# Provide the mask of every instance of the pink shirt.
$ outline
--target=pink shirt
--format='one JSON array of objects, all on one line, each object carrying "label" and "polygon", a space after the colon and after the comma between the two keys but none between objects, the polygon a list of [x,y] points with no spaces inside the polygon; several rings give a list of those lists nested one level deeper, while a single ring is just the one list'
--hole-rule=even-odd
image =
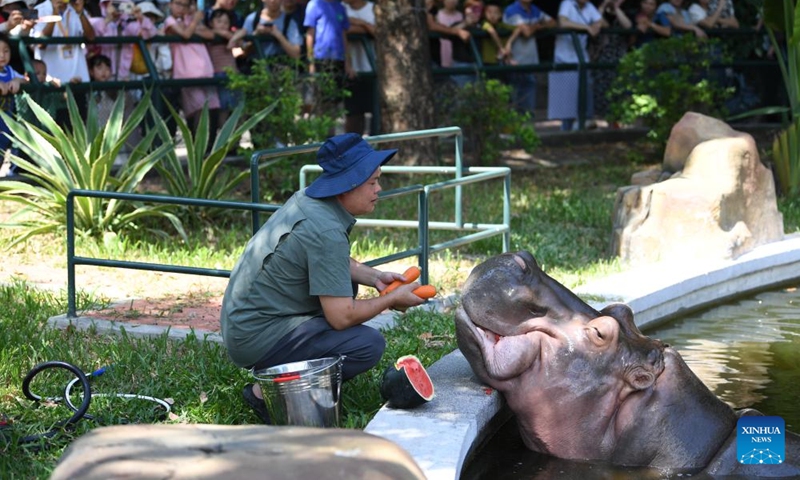
[{"label": "pink shirt", "polygon": [[[214,73],[213,66],[205,43],[178,43],[170,43],[173,60],[173,79],[198,78],[208,78],[213,77]],[[165,22],[165,29],[169,32],[169,28],[176,25],[187,26],[190,22],[183,19],[177,19],[170,15]]]},{"label": "pink shirt", "polygon": [[[459,23],[465,18],[460,11],[455,11],[450,13],[443,9],[439,9],[435,18],[438,23],[449,27]],[[452,53],[452,44],[451,40],[442,38],[440,41],[440,61],[442,67],[451,67],[453,62]]]},{"label": "pink shirt", "polygon": [[[95,31],[96,36],[101,37],[132,36],[140,36],[145,39],[153,37],[156,33],[156,27],[148,17],[144,16],[141,23],[137,21],[126,22],[125,17],[116,22],[106,23],[105,18],[99,17],[94,17],[90,19]],[[129,78],[130,74],[130,67],[133,57],[133,46],[130,44],[123,45],[115,44],[106,44],[101,46],[100,52],[111,59],[111,65],[112,75],[116,72],[116,79],[121,80],[125,80]],[[120,24],[124,25],[121,30],[119,28]],[[119,65],[116,64],[119,57]]]}]

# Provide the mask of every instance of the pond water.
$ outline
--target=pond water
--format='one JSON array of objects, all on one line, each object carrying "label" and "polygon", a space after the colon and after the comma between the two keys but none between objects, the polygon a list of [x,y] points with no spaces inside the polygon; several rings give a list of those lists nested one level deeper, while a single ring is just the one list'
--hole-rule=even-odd
[{"label": "pond water", "polygon": [[[800,432],[800,288],[790,287],[762,293],[679,319],[643,333],[668,343],[678,350],[686,362],[704,383],[718,396],[734,408],[753,407],[766,414],[784,417],[787,430]],[[650,469],[619,468],[602,465],[572,462],[534,453],[524,448],[513,419],[504,424],[492,438],[476,452],[462,473],[462,479],[519,480],[524,479],[575,478],[589,479],[596,478],[630,479],[663,478],[668,473]]]}]

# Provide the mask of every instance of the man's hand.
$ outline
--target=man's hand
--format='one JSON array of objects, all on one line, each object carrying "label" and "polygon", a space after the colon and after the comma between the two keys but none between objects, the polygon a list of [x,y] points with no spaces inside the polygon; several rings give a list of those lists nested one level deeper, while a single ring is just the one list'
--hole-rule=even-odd
[{"label": "man's hand", "polygon": [[646,32],[650,27],[650,22],[648,18],[643,16],[639,17],[637,17],[636,22],[636,28],[643,33],[647,33]]},{"label": "man's hand", "polygon": [[694,32],[697,38],[702,39],[708,38],[707,37],[707,35],[705,31],[698,27],[694,27]]},{"label": "man's hand", "polygon": [[401,285],[393,291],[385,296],[392,299],[392,309],[403,312],[411,307],[420,305],[426,301],[414,294],[413,291],[422,285],[418,282],[411,282],[413,283]]},{"label": "man's hand", "polygon": [[376,289],[380,292],[384,291],[392,282],[397,281],[406,282],[407,280],[401,273],[393,272],[379,272],[375,280],[374,285]]},{"label": "man's hand", "polygon": [[7,21],[8,25],[8,31],[14,28],[24,21],[23,16],[20,10],[15,10],[10,13]]}]

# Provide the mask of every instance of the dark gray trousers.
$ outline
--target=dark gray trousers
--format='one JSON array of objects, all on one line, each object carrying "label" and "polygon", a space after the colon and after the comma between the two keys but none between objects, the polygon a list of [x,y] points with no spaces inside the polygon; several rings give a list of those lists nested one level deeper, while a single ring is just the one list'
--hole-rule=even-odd
[{"label": "dark gray trousers", "polygon": [[316,317],[302,324],[284,337],[253,366],[255,371],[288,363],[344,355],[343,368],[342,372],[344,382],[368,370],[377,364],[385,349],[385,340],[379,331],[368,326],[358,325],[342,330],[334,330],[323,317]]}]

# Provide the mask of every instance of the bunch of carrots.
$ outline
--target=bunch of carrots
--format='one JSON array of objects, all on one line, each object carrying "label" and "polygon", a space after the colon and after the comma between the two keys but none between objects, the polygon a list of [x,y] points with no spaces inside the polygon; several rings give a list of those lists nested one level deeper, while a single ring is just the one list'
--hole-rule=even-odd
[{"label": "bunch of carrots", "polygon": [[[418,279],[421,273],[420,269],[416,266],[411,266],[402,274],[407,281],[396,280],[380,293],[381,297],[391,292],[400,286],[400,285],[412,283]],[[435,296],[437,292],[436,288],[432,285],[423,285],[413,290],[413,293],[419,297],[425,299],[429,299]]]}]

